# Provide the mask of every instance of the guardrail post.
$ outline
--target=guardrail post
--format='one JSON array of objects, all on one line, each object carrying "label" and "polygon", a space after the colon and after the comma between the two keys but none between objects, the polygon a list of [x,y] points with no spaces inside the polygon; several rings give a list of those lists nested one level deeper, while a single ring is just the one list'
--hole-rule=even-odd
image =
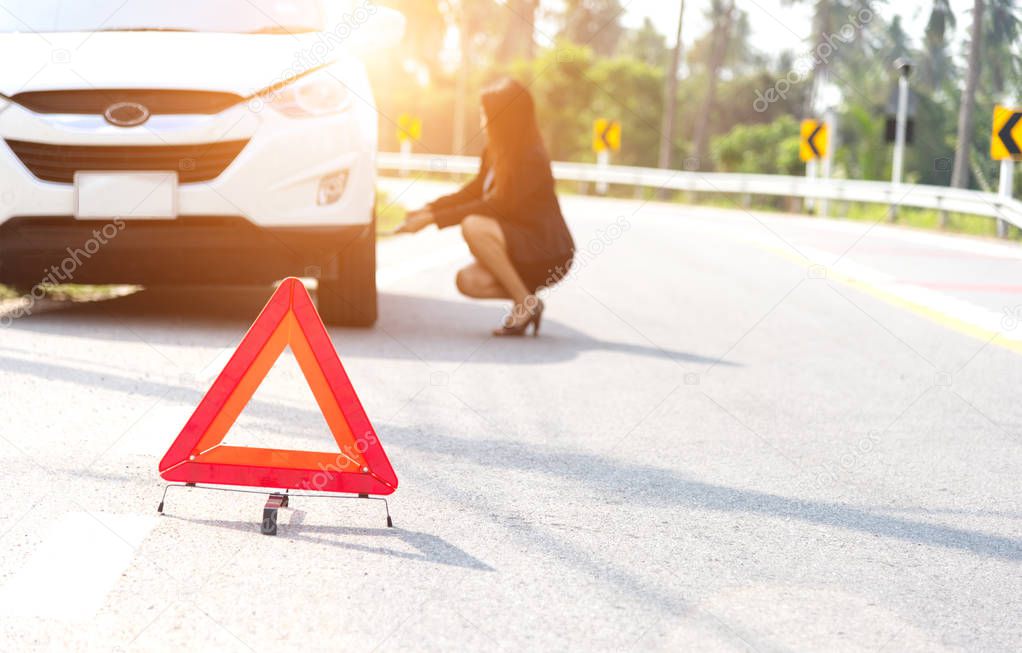
[{"label": "guardrail post", "polygon": [[[897,111],[895,141],[892,165],[892,194],[900,196],[900,188],[902,180],[904,153],[906,143],[909,90],[908,78],[911,68],[902,58],[895,62],[899,70]],[[890,204],[890,212],[888,218],[890,222],[896,221],[900,201],[900,197]]]},{"label": "guardrail post", "polygon": [[609,151],[605,149],[598,153],[598,176],[596,184],[596,192],[601,195],[605,195],[608,190],[608,184],[605,179],[610,160],[610,155]]},{"label": "guardrail post", "polygon": [[[837,144],[837,138],[838,134],[836,120],[836,113],[832,107],[827,109],[824,116],[824,120],[827,128],[827,136],[828,142],[822,166],[822,176],[825,184],[829,184],[832,175],[833,161],[833,154]],[[830,210],[829,197],[822,197],[820,201],[819,215],[822,217],[829,217]]]},{"label": "guardrail post", "polygon": [[[806,162],[806,177],[811,183],[815,181],[817,174],[817,163],[815,159]],[[810,214],[814,212],[816,206],[814,197],[810,195],[804,195],[802,199],[804,203],[804,210]]]},{"label": "guardrail post", "polygon": [[[1012,199],[1014,166],[1014,161],[1009,159],[1001,160],[999,187],[999,196],[1006,201]],[[1007,223],[1004,219],[996,218],[996,230],[998,238],[1003,238],[1007,237]]]},{"label": "guardrail post", "polygon": [[412,143],[410,139],[403,139],[400,144],[401,166],[399,173],[401,177],[409,176],[411,165]]}]

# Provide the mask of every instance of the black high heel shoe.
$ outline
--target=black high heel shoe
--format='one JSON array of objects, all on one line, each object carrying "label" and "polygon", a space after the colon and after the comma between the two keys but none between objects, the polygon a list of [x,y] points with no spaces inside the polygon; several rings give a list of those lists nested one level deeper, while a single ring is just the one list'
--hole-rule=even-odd
[{"label": "black high heel shoe", "polygon": [[[533,327],[532,335],[537,337],[539,332],[544,306],[543,302],[537,298],[537,304],[532,310],[526,309],[529,314],[529,318],[522,323],[511,326],[506,325],[493,331],[492,334],[499,337],[519,337],[525,335],[530,325]],[[505,322],[513,321],[515,314],[514,309]]]}]

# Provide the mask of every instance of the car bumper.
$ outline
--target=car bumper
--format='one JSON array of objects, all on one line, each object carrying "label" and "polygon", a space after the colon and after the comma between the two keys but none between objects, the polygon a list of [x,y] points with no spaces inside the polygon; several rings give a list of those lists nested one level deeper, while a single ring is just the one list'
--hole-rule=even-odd
[{"label": "car bumper", "polygon": [[[247,144],[221,174],[208,181],[179,184],[177,214],[183,220],[196,216],[237,216],[261,228],[322,227],[369,224],[372,220],[375,182],[375,141],[376,119],[371,108],[357,103],[342,114],[312,118],[289,118],[266,106],[247,103],[212,116],[155,116],[146,124],[128,129],[104,125],[100,116],[39,115],[11,103],[0,108],[0,224],[12,219],[72,215],[76,209],[74,184],[40,180],[6,143],[7,139],[34,143],[87,146],[167,146],[212,143],[230,140],[247,140]],[[348,181],[338,200],[322,206],[317,199],[322,179],[344,173]],[[173,171],[187,170],[188,160],[176,162],[180,167]]]},{"label": "car bumper", "polygon": [[320,227],[261,227],[238,217],[214,216],[172,220],[127,221],[118,219],[107,221],[42,216],[12,219],[0,226],[0,282],[28,287],[43,284],[79,283],[198,284],[238,284],[271,282],[289,276],[334,278],[347,257],[362,247],[371,247],[373,224]]}]

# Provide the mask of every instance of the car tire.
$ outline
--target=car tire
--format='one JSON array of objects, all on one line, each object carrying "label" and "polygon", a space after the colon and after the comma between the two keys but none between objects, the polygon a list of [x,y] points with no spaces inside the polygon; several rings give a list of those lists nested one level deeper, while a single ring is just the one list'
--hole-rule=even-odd
[{"label": "car tire", "polygon": [[375,218],[363,233],[338,253],[338,277],[334,279],[319,279],[317,295],[320,314],[326,324],[338,326],[367,327],[374,325],[377,319],[376,252],[376,228]]}]

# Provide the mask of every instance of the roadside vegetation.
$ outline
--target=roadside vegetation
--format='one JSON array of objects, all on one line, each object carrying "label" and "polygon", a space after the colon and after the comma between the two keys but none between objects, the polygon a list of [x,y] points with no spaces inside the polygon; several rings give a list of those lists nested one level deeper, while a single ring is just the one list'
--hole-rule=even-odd
[{"label": "roadside vegetation", "polygon": [[[777,51],[759,52],[751,45],[749,17],[736,0],[689,3],[687,21],[703,10],[709,30],[683,47],[676,88],[669,158],[675,168],[769,174],[804,174],[797,152],[799,120],[819,115],[828,102],[836,110],[834,177],[886,181],[891,175],[891,146],[885,139],[886,122],[893,117],[897,58],[909,58],[915,65],[911,79],[913,140],[905,152],[905,182],[957,186],[996,191],[999,164],[989,159],[991,108],[1010,94],[1022,99],[1022,23],[1019,0],[975,0],[968,10],[944,0],[927,0],[922,32],[909,34],[899,14],[903,5],[864,0],[794,0],[790,4],[810,6],[812,41],[778,44]],[[548,147],[554,160],[594,161],[590,134],[594,118],[612,118],[622,123],[623,145],[613,162],[625,165],[658,166],[672,50],[651,21],[634,30],[620,24],[624,0],[567,0],[557,3],[523,0],[496,2],[385,0],[408,16],[415,28],[399,49],[376,58],[371,64],[381,114],[381,149],[398,149],[397,118],[405,113],[423,120],[422,138],[413,144],[416,152],[478,154],[482,147],[476,98],[481,87],[499,74],[513,74],[525,80],[536,97]],[[951,215],[949,230],[993,234],[993,221]],[[939,225],[928,212],[905,209],[900,221],[913,226]],[[846,217],[870,216],[874,208],[852,208]],[[452,48],[448,34],[472,34]],[[966,124],[958,124],[964,106],[974,107]],[[956,161],[956,144],[965,155]]]}]

